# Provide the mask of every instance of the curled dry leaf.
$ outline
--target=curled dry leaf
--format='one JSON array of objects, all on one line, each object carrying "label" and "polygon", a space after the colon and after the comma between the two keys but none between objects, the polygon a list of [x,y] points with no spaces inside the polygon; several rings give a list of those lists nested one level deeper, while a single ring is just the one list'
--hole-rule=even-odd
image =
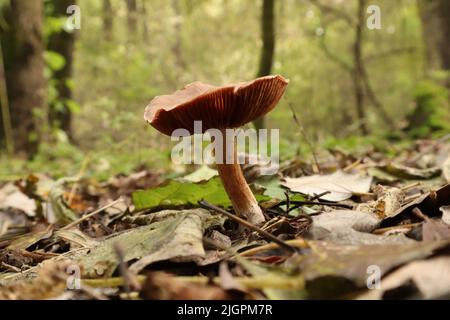
[{"label": "curled dry leaf", "polygon": [[380,185],[376,185],[373,190],[378,199],[367,203],[359,204],[356,209],[357,210],[365,212],[372,214],[381,220],[386,218],[393,217],[397,211],[401,206],[405,198],[405,193],[401,189],[392,187],[385,187]]},{"label": "curled dry leaf", "polygon": [[319,199],[336,202],[345,200],[349,198],[354,194],[366,193],[369,191],[372,180],[372,177],[368,176],[362,176],[358,174],[350,174],[342,171],[338,171],[329,175],[316,175],[294,178],[286,177],[283,185],[292,191],[313,196],[319,194],[329,192],[321,197]]},{"label": "curled dry leaf", "polygon": [[429,216],[433,216],[440,215],[439,209],[443,206],[450,205],[450,184],[448,184],[434,191],[431,191],[401,207],[397,211],[392,214],[392,216],[395,216],[409,212],[414,208],[417,207],[425,214]]},{"label": "curled dry leaf", "polygon": [[119,242],[125,252],[124,262],[139,259],[129,269],[133,272],[138,272],[150,264],[159,261],[173,259],[182,259],[191,261],[205,256],[202,240],[203,232],[211,215],[207,211],[202,209],[179,210],[169,210],[153,213],[153,220],[151,224],[131,229],[108,238],[89,250],[89,253],[79,252],[69,257],[81,265],[83,274],[88,277],[111,276],[118,264],[114,244]]},{"label": "curled dry leaf", "polygon": [[430,179],[437,176],[441,173],[441,168],[437,167],[428,168],[424,169],[421,169],[410,167],[396,163],[389,163],[389,164],[379,167],[383,170],[393,175],[406,179]]},{"label": "curled dry leaf", "polygon": [[27,196],[21,192],[19,188],[12,184],[8,184],[0,189],[0,209],[14,208],[20,210],[25,213],[29,216],[32,217],[36,215],[36,211],[37,207],[35,201]]},{"label": "curled dry leaf", "polygon": [[293,256],[286,261],[285,266],[292,268],[296,267],[301,270],[301,274],[305,279],[309,298],[331,298],[341,297],[346,294],[353,292],[359,288],[367,288],[367,279],[369,267],[374,266],[380,270],[380,277],[395,268],[411,261],[421,259],[430,256],[438,249],[449,248],[450,241],[422,242],[416,242],[400,244],[356,245],[338,245],[330,243],[312,241],[308,241],[311,248],[310,254]]}]

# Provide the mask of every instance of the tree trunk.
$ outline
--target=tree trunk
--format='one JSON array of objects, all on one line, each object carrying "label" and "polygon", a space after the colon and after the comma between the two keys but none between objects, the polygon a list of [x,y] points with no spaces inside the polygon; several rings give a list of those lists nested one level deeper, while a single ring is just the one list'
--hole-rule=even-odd
[{"label": "tree trunk", "polygon": [[[75,35],[74,31],[68,32],[62,29],[61,31],[51,36],[49,40],[48,49],[58,53],[63,56],[65,60],[65,64],[63,68],[54,72],[53,78],[56,82],[56,87],[58,94],[57,100],[50,105],[49,116],[50,124],[54,127],[61,129],[66,133],[69,139],[73,142],[72,128],[71,127],[72,114],[67,102],[72,99],[72,91],[67,82],[72,77],[73,56],[75,40]],[[67,8],[71,5],[77,3],[73,0],[54,0],[53,2],[54,16],[65,16]]]},{"label": "tree trunk", "polygon": [[[274,12],[275,0],[263,0],[262,13],[261,17],[262,39],[263,44],[262,46],[258,76],[259,77],[270,75],[272,70],[274,57],[275,47],[275,14]],[[256,129],[266,128],[265,118],[262,117],[254,121],[254,125]]]},{"label": "tree trunk", "polygon": [[182,53],[182,25],[181,20],[182,14],[180,6],[179,0],[172,0],[172,5],[176,18],[174,26],[175,30],[175,39],[172,47],[172,51],[175,57],[175,62],[178,69],[184,69],[186,65],[185,64]]},{"label": "tree trunk", "polygon": [[137,31],[137,20],[138,22],[137,16],[138,18],[137,5],[136,0],[126,0],[127,10],[127,24],[129,35],[129,36],[133,37],[136,35]]},{"label": "tree trunk", "polygon": [[[446,0],[418,0],[420,17],[422,22],[423,37],[425,45],[426,69],[426,73],[430,70],[437,69],[450,70],[450,14],[450,1]],[[447,87],[450,88],[450,81],[447,79]]]},{"label": "tree trunk", "polygon": [[5,72],[15,147],[16,151],[32,156],[37,151],[39,140],[39,132],[34,110],[42,108],[45,102],[45,88],[43,51],[44,49],[42,33],[43,11],[43,2],[39,0],[28,1],[18,0],[11,0],[11,6],[6,8],[8,12],[3,16],[7,19],[8,28],[6,32],[2,33],[2,47],[4,52]]},{"label": "tree trunk", "polygon": [[103,0],[103,18],[102,16],[103,22],[103,31],[105,38],[105,40],[109,42],[112,40],[113,28],[113,9],[111,4],[111,0]]},{"label": "tree trunk", "polygon": [[358,14],[357,23],[355,31],[355,40],[353,46],[353,58],[354,62],[353,67],[353,74],[352,76],[353,80],[356,110],[359,123],[359,127],[363,135],[367,135],[369,131],[368,130],[366,122],[366,116],[364,106],[364,80],[363,76],[364,74],[364,70],[362,58],[362,34],[364,26],[365,4],[365,0],[358,0]]}]

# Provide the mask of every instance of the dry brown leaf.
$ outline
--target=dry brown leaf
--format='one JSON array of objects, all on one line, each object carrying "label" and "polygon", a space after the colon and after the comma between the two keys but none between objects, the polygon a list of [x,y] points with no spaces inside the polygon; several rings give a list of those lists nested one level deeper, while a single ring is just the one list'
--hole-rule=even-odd
[{"label": "dry brown leaf", "polygon": [[373,178],[369,176],[362,176],[358,174],[349,174],[342,171],[338,171],[329,175],[316,175],[294,178],[286,177],[282,185],[288,188],[292,191],[313,196],[319,194],[326,192],[330,192],[319,199],[336,202],[348,199],[354,194],[363,193],[368,193]]},{"label": "dry brown leaf", "polygon": [[[387,294],[392,295],[394,290],[407,284],[412,281],[418,292],[412,292],[413,298],[434,299],[450,295],[450,257],[443,256],[421,261],[415,261],[408,264],[395,271],[382,280],[380,285],[380,289],[376,290],[371,290],[358,297],[361,299],[381,299]],[[398,296],[395,298],[411,298],[408,296]]]}]

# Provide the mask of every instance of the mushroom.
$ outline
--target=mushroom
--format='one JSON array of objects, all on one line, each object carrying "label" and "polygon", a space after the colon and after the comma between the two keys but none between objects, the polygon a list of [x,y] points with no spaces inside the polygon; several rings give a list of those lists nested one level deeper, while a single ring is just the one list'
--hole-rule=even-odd
[{"label": "mushroom", "polygon": [[[224,151],[229,151],[228,147],[232,146],[232,163],[218,159],[216,149],[216,163],[221,180],[234,208],[235,213],[254,224],[259,224],[265,221],[264,215],[244,177],[243,173],[237,160],[236,140],[234,134],[231,140],[225,133],[226,129],[237,128],[258,118],[269,112],[274,108],[281,98],[289,81],[278,75],[258,78],[252,81],[220,86],[215,86],[197,82],[192,83],[170,95],[156,96],[146,108],[144,117],[147,122],[162,133],[170,136],[177,129],[186,129],[190,134],[194,134],[194,121],[202,121],[202,134],[210,129],[219,129],[222,133]],[[223,157],[227,154],[223,152]]]}]

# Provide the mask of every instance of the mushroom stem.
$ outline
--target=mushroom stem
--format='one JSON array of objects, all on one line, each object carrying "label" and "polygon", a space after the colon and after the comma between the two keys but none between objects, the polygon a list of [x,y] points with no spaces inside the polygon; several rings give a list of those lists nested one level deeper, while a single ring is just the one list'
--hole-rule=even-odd
[{"label": "mushroom stem", "polygon": [[[223,144],[223,153],[221,161],[217,161],[217,168],[225,189],[232,203],[232,205],[236,214],[246,219],[251,223],[257,225],[263,223],[265,219],[261,209],[258,204],[255,197],[246,181],[238,161],[236,142],[236,137],[233,135],[232,141],[227,141],[227,135],[225,134],[225,130],[222,130]],[[233,159],[232,163],[226,163],[227,156],[227,152],[232,152]]]}]

